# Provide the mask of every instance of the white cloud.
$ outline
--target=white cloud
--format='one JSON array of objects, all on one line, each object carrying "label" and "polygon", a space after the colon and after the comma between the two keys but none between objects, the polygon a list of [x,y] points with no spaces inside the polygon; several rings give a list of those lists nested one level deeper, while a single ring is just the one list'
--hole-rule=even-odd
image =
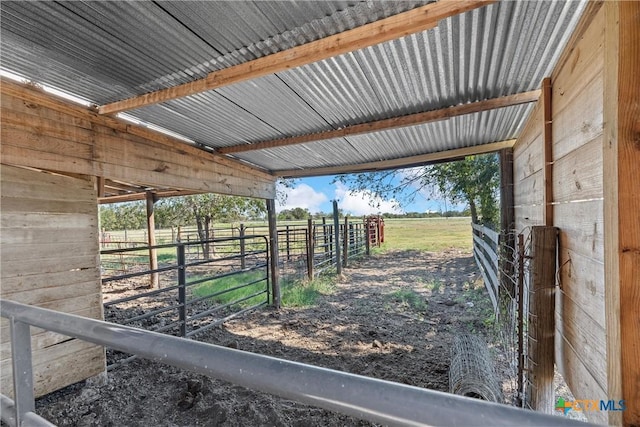
[{"label": "white cloud", "polygon": [[321,211],[321,204],[328,201],[328,197],[324,193],[315,191],[313,188],[306,184],[302,183],[292,188],[287,188],[283,186],[279,187],[277,191],[281,191],[287,195],[287,197],[283,206],[279,202],[276,210],[279,212],[286,209],[290,209],[298,207],[307,209],[312,213]]},{"label": "white cloud", "polygon": [[373,195],[367,191],[361,191],[353,193],[341,182],[336,183],[335,197],[338,201],[339,207],[346,213],[354,215],[364,215],[382,213],[402,213],[402,209],[397,206],[397,201],[393,200],[387,201]]}]

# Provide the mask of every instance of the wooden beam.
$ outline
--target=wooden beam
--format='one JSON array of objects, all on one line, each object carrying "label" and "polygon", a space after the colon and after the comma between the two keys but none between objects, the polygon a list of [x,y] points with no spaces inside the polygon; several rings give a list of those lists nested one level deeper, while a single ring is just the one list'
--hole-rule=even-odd
[{"label": "wooden beam", "polygon": [[105,178],[100,176],[98,177],[97,178],[97,192],[98,198],[106,196],[105,195]]},{"label": "wooden beam", "polygon": [[150,188],[177,188],[200,192],[206,192],[264,198],[275,198],[275,177],[265,172],[225,157],[199,149],[177,139],[109,117],[101,116],[82,107],[71,104],[29,87],[3,80],[0,88],[2,96],[0,100],[2,117],[1,146],[2,163],[62,172],[105,177]]},{"label": "wooden beam", "polygon": [[[146,194],[145,192],[140,192],[138,193],[126,194],[113,196],[109,196],[98,198],[98,204],[107,204],[127,202],[134,201],[145,200]],[[159,198],[175,197],[192,195],[197,194],[202,194],[202,192],[198,192],[183,190],[166,190],[164,191],[154,191],[154,194]]]},{"label": "wooden beam", "polygon": [[475,146],[419,155],[396,159],[372,162],[353,165],[335,166],[319,168],[305,169],[279,170],[273,172],[274,175],[282,177],[306,177],[349,173],[379,171],[384,170],[426,165],[427,164],[460,159],[466,156],[493,152],[512,147],[516,141],[515,139],[501,141]]},{"label": "wooden beam", "polygon": [[439,121],[458,116],[537,101],[541,93],[540,89],[522,93],[439,109],[354,125],[328,131],[320,132],[280,139],[263,141],[251,144],[245,144],[219,148],[217,151],[222,154],[226,154],[287,146],[368,133]]},{"label": "wooden beam", "polygon": [[415,33],[433,28],[442,20],[495,2],[497,0],[440,0],[430,4],[327,37],[227,68],[209,73],[206,77],[183,84],[108,104],[99,107],[99,114],[112,114],[142,107],[196,94],[240,82],[287,70],[399,38]]},{"label": "wooden beam", "polygon": [[[146,203],[147,225],[149,253],[149,267],[152,271],[158,269],[158,264],[157,249],[151,247],[156,246],[155,229],[155,222],[154,207],[158,197],[151,191],[147,191],[145,194]],[[159,276],[157,272],[150,274],[150,287],[154,289],[159,289]]]},{"label": "wooden beam", "polygon": [[269,255],[271,287],[271,305],[276,309],[280,309],[281,299],[280,289],[278,237],[277,222],[277,217],[274,199],[267,199],[266,203],[269,231]]},{"label": "wooden beam", "polygon": [[640,76],[637,72],[640,62],[640,2],[605,2],[605,9],[604,128],[603,160],[604,212],[605,300],[607,340],[607,399],[624,399],[627,408],[622,414],[609,410],[609,424],[640,426],[640,327],[640,285],[640,223],[637,216],[640,211],[640,175],[638,167],[640,161]]},{"label": "wooden beam", "polygon": [[551,79],[548,77],[543,79],[542,86],[542,95],[541,99],[543,108],[543,142],[544,164],[543,174],[544,176],[544,203],[545,207],[544,214],[544,224],[548,226],[553,226],[553,149],[552,126],[552,90]]}]

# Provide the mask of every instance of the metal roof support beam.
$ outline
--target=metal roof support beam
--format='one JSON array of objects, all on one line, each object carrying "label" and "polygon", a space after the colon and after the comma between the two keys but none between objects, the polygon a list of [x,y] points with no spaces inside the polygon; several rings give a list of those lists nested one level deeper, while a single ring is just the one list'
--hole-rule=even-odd
[{"label": "metal roof support beam", "polygon": [[395,159],[350,165],[308,169],[278,170],[271,172],[277,176],[290,178],[297,177],[305,177],[329,175],[348,173],[368,172],[411,167],[422,166],[433,163],[456,160],[472,155],[488,153],[498,151],[507,148],[512,148],[516,141],[515,139],[510,139],[481,145],[425,154]]},{"label": "metal roof support beam", "polygon": [[102,114],[111,114],[134,109],[192,95],[301,66],[399,38],[436,27],[439,21],[495,2],[497,0],[440,0],[421,7],[302,45],[217,71],[211,72],[205,77],[194,81],[101,106],[98,111]]},{"label": "metal roof support beam", "polygon": [[541,90],[532,91],[496,98],[429,111],[412,114],[355,125],[343,127],[343,128],[280,139],[257,142],[252,144],[244,144],[219,148],[216,152],[227,154],[257,150],[275,148],[337,138],[387,130],[438,121],[458,116],[527,103],[536,102],[540,96]]}]

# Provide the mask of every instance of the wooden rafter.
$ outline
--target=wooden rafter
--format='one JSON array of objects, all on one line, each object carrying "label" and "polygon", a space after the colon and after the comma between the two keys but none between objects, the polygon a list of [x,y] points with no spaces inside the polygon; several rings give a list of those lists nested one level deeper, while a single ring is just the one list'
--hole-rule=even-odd
[{"label": "wooden rafter", "polygon": [[318,141],[392,129],[438,121],[458,116],[537,101],[540,96],[540,89],[532,91],[455,106],[441,109],[423,112],[344,127],[339,129],[273,140],[263,141],[251,144],[245,144],[219,148],[217,151],[222,154],[228,154],[248,151],[281,147]]},{"label": "wooden rafter", "polygon": [[[146,196],[146,192],[137,192],[139,193],[134,193],[118,195],[108,196],[98,198],[98,204],[108,204],[126,202],[145,200]],[[159,198],[165,198],[172,197],[185,196],[197,194],[202,194],[202,192],[198,192],[183,190],[166,190],[162,191],[154,191],[155,196]]]},{"label": "wooden rafter", "polygon": [[510,140],[500,141],[481,145],[413,156],[395,159],[365,163],[354,165],[336,166],[319,168],[303,169],[281,170],[272,171],[274,175],[282,177],[305,177],[329,175],[348,173],[378,171],[399,168],[403,168],[454,160],[460,159],[466,156],[493,152],[512,147],[516,142],[515,138]]},{"label": "wooden rafter", "polygon": [[421,7],[302,45],[237,65],[209,73],[206,77],[187,83],[104,105],[98,108],[100,114],[112,114],[188,96],[240,82],[287,70],[399,38],[435,27],[442,20],[495,2],[497,0],[440,0]]}]

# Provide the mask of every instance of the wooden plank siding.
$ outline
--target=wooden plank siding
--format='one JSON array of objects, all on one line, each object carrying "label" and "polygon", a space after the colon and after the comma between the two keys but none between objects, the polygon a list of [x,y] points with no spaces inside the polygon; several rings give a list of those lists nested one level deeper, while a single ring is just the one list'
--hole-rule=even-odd
[{"label": "wooden plank siding", "polygon": [[[98,213],[93,178],[80,179],[5,165],[0,167],[0,183],[2,212],[0,227],[0,252],[1,298],[98,319],[103,319],[98,252]],[[39,396],[103,372],[105,368],[105,356],[103,348],[32,327],[32,341],[35,393]],[[2,366],[0,377],[0,388],[3,394],[12,395],[11,345],[8,322],[3,318],[0,324],[0,362]]]},{"label": "wooden plank siding", "polygon": [[[553,205],[553,225],[559,228],[559,273],[560,285],[556,293],[556,364],[577,399],[607,399],[608,393],[605,306],[603,200],[603,164],[602,160],[603,132],[604,9],[598,2],[589,6],[584,18],[591,21],[579,24],[580,36],[574,38],[551,76],[552,160],[552,182],[550,200]],[[544,158],[542,105],[537,105],[514,148],[514,159],[516,230],[521,231],[530,225],[544,225]],[[608,415],[605,411],[585,412],[591,422],[608,423]]]},{"label": "wooden plank siding", "polygon": [[33,89],[3,80],[0,87],[2,94],[0,102],[3,124],[1,132],[2,144],[1,149],[2,163],[82,175],[94,176],[151,187],[167,188],[263,198],[275,198],[275,177],[266,172],[227,158],[197,148],[168,136],[129,124],[114,118],[99,115],[85,108],[68,103]]}]

